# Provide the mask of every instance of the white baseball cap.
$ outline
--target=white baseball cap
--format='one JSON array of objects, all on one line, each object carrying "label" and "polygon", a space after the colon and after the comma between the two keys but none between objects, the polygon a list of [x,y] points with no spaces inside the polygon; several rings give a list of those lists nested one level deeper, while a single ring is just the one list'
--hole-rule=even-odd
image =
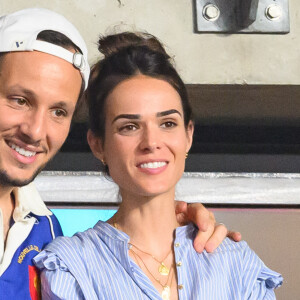
[{"label": "white baseball cap", "polygon": [[[61,15],[49,10],[41,8],[28,8],[0,17],[0,52],[25,51],[39,51],[59,57],[69,62],[79,69],[85,83],[85,89],[87,88],[90,69],[87,58],[87,48],[85,43],[79,32],[66,18]],[[45,30],[52,30],[63,34],[67,37],[81,50],[82,54],[78,52],[74,53],[60,46],[45,41],[37,40],[38,34]]]}]

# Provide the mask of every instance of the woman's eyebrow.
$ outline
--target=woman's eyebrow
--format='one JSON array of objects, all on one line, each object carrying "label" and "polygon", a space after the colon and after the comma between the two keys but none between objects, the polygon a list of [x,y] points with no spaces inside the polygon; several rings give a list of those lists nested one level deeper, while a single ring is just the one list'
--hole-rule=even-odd
[{"label": "woman's eyebrow", "polygon": [[177,110],[175,109],[170,109],[170,110],[159,112],[155,115],[158,117],[161,117],[172,114],[176,113],[180,115],[182,117],[181,113]]},{"label": "woman's eyebrow", "polygon": [[127,119],[141,119],[141,115],[137,114],[121,114],[117,116],[113,119],[112,123],[113,123],[117,120],[122,118]]},{"label": "woman's eyebrow", "polygon": [[[113,119],[112,123],[113,123],[119,119],[126,119],[137,120],[141,119],[141,115],[139,114],[120,114]],[[158,117],[161,117],[172,114],[176,113],[182,116],[180,112],[178,110],[174,109],[170,109],[170,110],[159,112],[155,115]]]}]

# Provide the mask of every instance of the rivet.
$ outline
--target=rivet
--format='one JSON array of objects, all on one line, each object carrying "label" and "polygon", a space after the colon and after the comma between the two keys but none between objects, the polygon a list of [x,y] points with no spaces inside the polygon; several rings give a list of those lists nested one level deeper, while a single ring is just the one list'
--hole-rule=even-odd
[{"label": "rivet", "polygon": [[282,15],[282,10],[280,6],[275,4],[272,4],[267,7],[265,12],[266,16],[269,20],[274,20],[279,19]]},{"label": "rivet", "polygon": [[203,9],[203,16],[206,20],[210,21],[214,21],[218,19],[220,15],[220,11],[218,7],[212,4],[207,4]]}]

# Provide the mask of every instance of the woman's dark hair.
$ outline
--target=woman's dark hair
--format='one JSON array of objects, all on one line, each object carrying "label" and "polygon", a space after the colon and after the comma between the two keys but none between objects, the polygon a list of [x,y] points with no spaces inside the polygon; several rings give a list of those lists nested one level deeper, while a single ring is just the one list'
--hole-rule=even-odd
[{"label": "woman's dark hair", "polygon": [[184,114],[184,121],[186,129],[189,122],[192,118],[192,110],[189,102],[185,85],[170,61],[171,59],[159,41],[152,35],[145,33],[139,33],[125,32],[104,37],[100,37],[98,44],[99,50],[105,57],[93,66],[87,92],[87,97],[89,112],[90,128],[95,135],[99,137],[104,141],[105,125],[105,105],[107,97],[118,84],[125,80],[140,74],[167,81],[177,91],[180,96]]}]

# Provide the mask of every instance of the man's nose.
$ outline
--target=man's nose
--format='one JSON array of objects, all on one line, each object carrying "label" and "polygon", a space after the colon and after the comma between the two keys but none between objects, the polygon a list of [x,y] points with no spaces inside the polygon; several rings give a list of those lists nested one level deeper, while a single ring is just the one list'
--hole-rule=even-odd
[{"label": "man's nose", "polygon": [[46,135],[46,131],[47,117],[44,111],[40,110],[41,111],[34,111],[27,114],[22,123],[20,127],[21,133],[29,139],[29,142],[34,143],[39,142],[43,139],[44,139]]}]

